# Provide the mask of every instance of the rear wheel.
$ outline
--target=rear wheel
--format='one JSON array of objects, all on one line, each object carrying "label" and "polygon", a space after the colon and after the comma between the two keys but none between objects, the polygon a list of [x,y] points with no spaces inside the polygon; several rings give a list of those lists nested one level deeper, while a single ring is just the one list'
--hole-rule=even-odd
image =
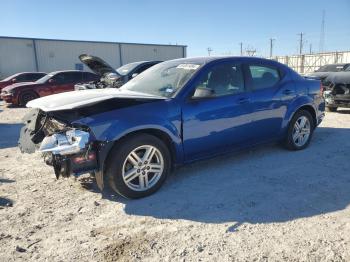
[{"label": "rear wheel", "polygon": [[337,111],[337,107],[334,107],[326,106],[326,111],[329,112],[336,112]]},{"label": "rear wheel", "polygon": [[27,91],[28,92],[23,92],[25,93],[20,94],[19,99],[19,104],[22,106],[26,106],[26,104],[30,101],[35,99],[39,97],[38,96],[35,92]]},{"label": "rear wheel", "polygon": [[106,173],[110,185],[114,191],[127,198],[140,198],[150,195],[158,190],[166,179],[166,177],[170,171],[171,160],[169,150],[163,142],[154,136],[146,134],[140,134],[125,139],[113,148],[108,159]]},{"label": "rear wheel", "polygon": [[300,150],[306,148],[310,142],[313,133],[314,127],[313,119],[311,115],[308,111],[304,110],[300,110],[294,115],[289,125],[288,130],[288,131],[285,143],[286,147],[291,150]]}]

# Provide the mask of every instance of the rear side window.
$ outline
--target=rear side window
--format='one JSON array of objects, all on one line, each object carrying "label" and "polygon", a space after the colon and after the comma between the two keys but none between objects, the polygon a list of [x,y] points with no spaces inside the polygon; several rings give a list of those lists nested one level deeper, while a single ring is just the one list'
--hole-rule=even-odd
[{"label": "rear side window", "polygon": [[273,86],[279,82],[280,81],[280,77],[278,69],[271,67],[262,66],[250,65],[249,68],[252,79],[253,84],[253,88],[254,90],[258,90],[268,88]]}]

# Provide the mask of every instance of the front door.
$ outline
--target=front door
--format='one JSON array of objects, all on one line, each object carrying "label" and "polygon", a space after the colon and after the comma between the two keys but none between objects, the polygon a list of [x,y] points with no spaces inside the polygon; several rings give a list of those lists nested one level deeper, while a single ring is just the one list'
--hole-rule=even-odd
[{"label": "front door", "polygon": [[[194,89],[194,96],[185,101],[182,109],[183,119],[183,143],[184,147],[185,161],[190,161],[225,152],[241,146],[245,143],[249,142],[251,131],[249,129],[251,122],[250,115],[251,111],[249,94],[245,88],[242,66],[236,62],[225,62],[213,66],[204,72],[196,83]],[[210,94],[208,97],[196,97],[197,91],[204,91]]]}]

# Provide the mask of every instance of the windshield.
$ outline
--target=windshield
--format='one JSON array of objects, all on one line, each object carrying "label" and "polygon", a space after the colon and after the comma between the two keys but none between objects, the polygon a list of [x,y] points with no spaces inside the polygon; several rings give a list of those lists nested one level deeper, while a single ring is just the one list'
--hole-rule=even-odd
[{"label": "windshield", "polygon": [[197,63],[192,63],[180,61],[168,61],[156,65],[147,70],[143,73],[134,78],[121,87],[121,89],[145,93],[160,96],[166,97],[170,97],[178,90],[182,88],[185,84],[193,75],[201,65]]},{"label": "windshield", "polygon": [[46,83],[50,78],[54,76],[53,74],[49,74],[45,75],[45,76],[41,78],[34,82],[41,84]]},{"label": "windshield", "polygon": [[16,74],[9,76],[6,78],[0,81],[9,81],[13,78],[17,77],[19,74],[18,72],[17,74]]},{"label": "windshield", "polygon": [[119,73],[119,74],[124,76],[126,75],[136,67],[142,63],[138,62],[133,62],[135,63],[130,63],[122,66],[115,70]]},{"label": "windshield", "polygon": [[317,70],[315,71],[318,72],[336,72],[344,70],[344,65],[340,64],[334,64],[330,65],[326,65],[322,66]]}]

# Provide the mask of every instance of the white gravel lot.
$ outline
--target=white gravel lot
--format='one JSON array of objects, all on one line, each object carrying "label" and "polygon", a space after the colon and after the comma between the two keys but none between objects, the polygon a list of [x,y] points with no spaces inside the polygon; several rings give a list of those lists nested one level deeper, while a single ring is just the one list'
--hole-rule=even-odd
[{"label": "white gravel lot", "polygon": [[103,197],[87,177],[78,179],[73,178],[56,180],[52,168],[45,165],[39,155],[21,154],[16,146],[21,119],[27,109],[21,108],[7,108],[1,104],[0,109],[0,261],[190,261],[350,261],[350,110],[344,109],[337,113],[327,113],[325,120],[314,134],[313,140],[308,149],[297,152],[290,152],[276,145],[263,146],[255,149],[193,164],[177,170],[156,194],[142,200],[126,200],[107,191]]}]

